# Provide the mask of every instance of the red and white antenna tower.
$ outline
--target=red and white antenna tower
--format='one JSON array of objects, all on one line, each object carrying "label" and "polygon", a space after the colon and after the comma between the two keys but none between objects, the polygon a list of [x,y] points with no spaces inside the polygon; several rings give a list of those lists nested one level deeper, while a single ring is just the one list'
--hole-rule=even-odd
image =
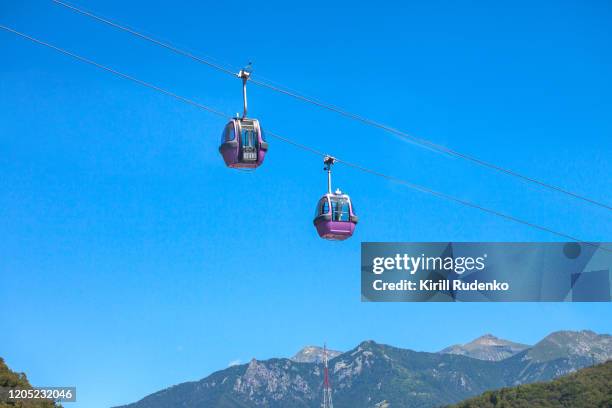
[{"label": "red and white antenna tower", "polygon": [[324,372],[323,395],[323,401],[321,407],[324,408],[333,408],[332,395],[332,390],[331,385],[329,380],[328,359],[328,355],[327,351],[326,344],[324,344],[323,358],[324,366]]}]

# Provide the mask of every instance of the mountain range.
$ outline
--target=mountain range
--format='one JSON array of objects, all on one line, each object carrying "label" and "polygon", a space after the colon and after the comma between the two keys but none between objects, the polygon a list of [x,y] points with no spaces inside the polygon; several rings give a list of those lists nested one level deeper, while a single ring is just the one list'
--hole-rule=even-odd
[{"label": "mountain range", "polygon": [[[550,380],[596,363],[612,359],[612,336],[588,331],[560,331],[552,333],[531,347],[503,340],[487,335],[461,346],[452,346],[437,353],[419,352],[380,344],[373,341],[364,341],[354,348],[331,358],[329,363],[335,408],[366,408],[380,406],[430,408],[456,403],[487,391],[521,384]],[[135,403],[120,408],[200,408],[204,407],[231,408],[285,407],[306,408],[320,408],[323,370],[320,361],[320,348],[297,353],[294,359],[278,358],[261,361],[254,359],[247,364],[229,367],[198,381],[183,383],[152,394]]]}]

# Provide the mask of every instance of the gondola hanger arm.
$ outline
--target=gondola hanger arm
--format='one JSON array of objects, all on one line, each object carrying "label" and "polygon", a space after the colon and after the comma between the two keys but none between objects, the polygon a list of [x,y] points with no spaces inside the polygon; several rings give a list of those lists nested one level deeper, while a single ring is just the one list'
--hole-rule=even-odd
[{"label": "gondola hanger arm", "polygon": [[243,104],[244,106],[242,119],[246,118],[248,110],[247,97],[247,92],[246,88],[247,86],[247,82],[249,79],[252,71],[250,62],[246,67],[242,69],[238,72],[237,77],[242,78],[243,90]]}]

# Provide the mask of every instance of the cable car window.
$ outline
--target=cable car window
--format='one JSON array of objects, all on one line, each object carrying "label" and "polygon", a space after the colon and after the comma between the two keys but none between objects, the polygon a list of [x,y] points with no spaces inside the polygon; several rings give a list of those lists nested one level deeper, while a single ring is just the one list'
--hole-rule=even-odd
[{"label": "cable car window", "polygon": [[223,143],[234,140],[235,138],[235,133],[233,123],[231,123],[227,125],[222,133],[221,138],[221,143]]},{"label": "cable car window", "polygon": [[249,126],[243,125],[241,134],[242,140],[242,146],[245,147],[255,147],[257,144],[257,138],[254,127],[253,126]]},{"label": "cable car window", "polygon": [[327,214],[329,211],[329,207],[327,198],[322,198],[318,203],[315,210],[315,217],[319,216],[320,215]]},{"label": "cable car window", "polygon": [[334,199],[332,202],[332,221],[349,221],[349,205],[347,200],[343,199]]},{"label": "cable car window", "polygon": [[342,205],[342,221],[349,221],[350,219],[350,214],[349,205],[348,201],[344,201]]}]

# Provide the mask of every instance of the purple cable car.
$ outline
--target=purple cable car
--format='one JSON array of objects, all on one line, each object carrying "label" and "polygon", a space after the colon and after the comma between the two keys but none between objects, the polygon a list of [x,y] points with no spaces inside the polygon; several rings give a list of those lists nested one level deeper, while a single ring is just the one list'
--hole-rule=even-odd
[{"label": "purple cable car", "polygon": [[325,169],[328,173],[328,193],[322,196],[317,205],[313,222],[320,237],[329,240],[345,240],[353,235],[358,219],[354,212],[353,206],[350,197],[337,189],[335,193],[331,193],[331,167],[336,159],[328,156],[324,159]]},{"label": "purple cable car", "polygon": [[263,132],[257,119],[253,119],[247,118],[247,103],[246,84],[251,72],[244,68],[239,72],[238,77],[242,78],[243,84],[243,95],[244,109],[242,117],[233,117],[225,127],[221,137],[221,142],[219,150],[227,166],[231,168],[246,169],[255,169],[263,163],[269,144],[265,141]]},{"label": "purple cable car", "polygon": [[262,164],[268,149],[268,145],[264,138],[263,132],[257,119],[234,118],[226,125],[222,135],[221,143],[219,150],[227,166],[233,168],[256,168]]}]

